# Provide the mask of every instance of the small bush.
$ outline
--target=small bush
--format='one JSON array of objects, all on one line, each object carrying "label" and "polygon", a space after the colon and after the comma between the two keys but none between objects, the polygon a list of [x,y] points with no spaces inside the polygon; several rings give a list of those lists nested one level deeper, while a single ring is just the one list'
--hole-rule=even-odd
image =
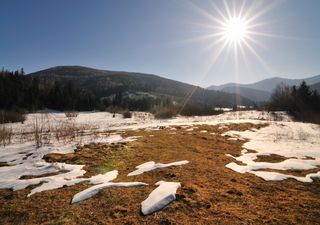
[{"label": "small bush", "polygon": [[156,119],[168,119],[173,117],[177,115],[177,113],[175,109],[174,108],[164,107],[155,107],[152,111]]},{"label": "small bush", "polygon": [[13,134],[11,126],[10,128],[4,125],[1,125],[0,128],[0,145],[6,146],[7,145],[11,143],[12,134]]},{"label": "small bush", "polygon": [[25,113],[23,110],[18,109],[16,110],[0,110],[0,124],[5,123],[23,122],[24,122],[26,118]]},{"label": "small bush", "polygon": [[289,113],[296,121],[300,121],[310,123],[320,124],[320,113],[318,112],[306,111],[304,112],[293,112]]},{"label": "small bush", "polygon": [[32,132],[34,136],[34,140],[37,148],[41,147],[44,144],[49,144],[51,139],[52,134],[52,127],[50,121],[49,114],[47,113],[42,113],[37,116],[33,122],[33,127]]},{"label": "small bush", "polygon": [[216,110],[212,107],[205,105],[197,105],[189,104],[191,105],[187,105],[180,110],[180,114],[183,116],[202,116],[217,115],[223,113],[223,111],[221,110]]},{"label": "small bush", "polygon": [[126,111],[122,113],[124,119],[125,118],[132,118],[132,113],[130,111]]},{"label": "small bush", "polygon": [[33,127],[34,138],[37,149],[38,148],[42,146],[42,139],[43,135],[42,130],[42,124],[39,124],[38,120],[37,118],[34,122]]},{"label": "small bush", "polygon": [[65,111],[65,114],[67,118],[73,118],[77,117],[79,113],[76,111]]}]

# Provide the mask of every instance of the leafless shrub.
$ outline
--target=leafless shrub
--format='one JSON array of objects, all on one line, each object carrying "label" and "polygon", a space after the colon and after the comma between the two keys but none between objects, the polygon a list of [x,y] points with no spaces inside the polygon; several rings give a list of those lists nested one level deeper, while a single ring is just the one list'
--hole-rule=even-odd
[{"label": "leafless shrub", "polygon": [[273,141],[276,142],[280,141],[283,137],[284,136],[280,133],[278,132],[277,131],[274,135]]},{"label": "leafless shrub", "polygon": [[71,141],[75,139],[77,135],[76,135],[79,130],[76,126],[74,122],[74,121],[70,122],[65,122],[58,124],[60,125],[55,126],[54,131],[54,135],[57,141],[62,141],[66,142],[70,140]]},{"label": "leafless shrub", "polygon": [[171,107],[163,107],[157,106],[152,109],[152,113],[153,113],[155,118],[158,119],[168,119],[173,117],[177,115],[177,112],[175,108]]},{"label": "leafless shrub", "polygon": [[51,130],[52,132],[51,124],[49,118],[49,114],[47,113],[42,113],[41,112],[40,117],[36,117],[33,124],[33,130],[34,140],[37,148],[41,147],[43,144],[47,144],[50,143],[51,137]]},{"label": "leafless shrub", "polygon": [[5,123],[10,123],[19,122],[23,123],[25,120],[26,119],[25,112],[19,109],[15,110],[0,110],[0,124]]},{"label": "leafless shrub", "polygon": [[39,148],[42,144],[42,130],[37,118],[36,118],[33,125],[34,136],[35,144],[36,142],[36,147]]},{"label": "leafless shrub", "polygon": [[4,125],[1,125],[0,128],[0,145],[6,146],[7,145],[11,143],[12,133],[13,135],[12,128]]},{"label": "leafless shrub", "polygon": [[[54,135],[55,139],[59,142],[68,143],[66,142],[76,141],[80,143],[80,145],[83,141],[83,138],[88,135],[95,136],[94,127],[89,125],[77,124],[75,121],[71,120],[73,121],[68,121],[62,122],[58,124],[53,128],[52,132]],[[85,134],[86,130],[90,130],[90,134]]]},{"label": "leafless shrub", "polygon": [[76,118],[78,116],[79,112],[75,111],[65,111],[65,114],[67,118]]},{"label": "leafless shrub", "polygon": [[125,111],[122,113],[123,117],[124,118],[132,118],[132,113],[129,111]]},{"label": "leafless shrub", "polygon": [[94,140],[98,137],[98,133],[94,131],[95,127],[89,124],[77,124],[75,120],[71,118],[72,119],[65,120],[54,124],[54,127],[50,122],[50,114],[42,113],[34,119],[33,128],[31,134],[37,148],[38,148],[45,144],[49,144],[52,140],[63,143],[76,142],[82,144],[85,137],[86,139]]},{"label": "leafless shrub", "polygon": [[299,140],[307,140],[308,136],[308,133],[305,132],[301,130],[298,131],[298,136]]},{"label": "leafless shrub", "polygon": [[283,120],[283,116],[279,113],[275,112],[271,112],[271,120],[278,121],[282,121]]}]

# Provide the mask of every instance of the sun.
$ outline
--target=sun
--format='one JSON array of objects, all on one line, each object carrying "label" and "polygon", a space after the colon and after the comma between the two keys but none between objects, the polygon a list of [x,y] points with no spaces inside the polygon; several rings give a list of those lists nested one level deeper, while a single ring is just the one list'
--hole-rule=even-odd
[{"label": "sun", "polygon": [[239,43],[245,39],[248,35],[248,29],[246,24],[246,20],[245,22],[244,19],[237,17],[233,17],[229,19],[228,19],[223,26],[222,31],[223,29],[223,35],[226,41],[233,43]]}]

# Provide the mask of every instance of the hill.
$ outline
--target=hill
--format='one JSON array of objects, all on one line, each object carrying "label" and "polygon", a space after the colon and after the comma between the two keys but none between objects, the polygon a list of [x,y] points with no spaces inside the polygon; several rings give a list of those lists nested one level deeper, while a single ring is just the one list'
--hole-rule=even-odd
[{"label": "hill", "polygon": [[320,82],[320,75],[315,76],[303,79],[291,79],[276,77],[249,84],[245,84],[229,83],[222,85],[217,86],[215,85],[210,86],[206,89],[212,90],[223,91],[230,93],[238,93],[241,95],[254,101],[268,101],[272,93],[276,86],[282,83],[289,85],[289,86],[298,85],[304,80],[312,89],[312,85]]},{"label": "hill", "polygon": [[309,87],[313,90],[316,90],[319,94],[320,92],[320,82],[313,84]]},{"label": "hill", "polygon": [[[102,98],[113,96],[120,92],[131,93],[135,94],[140,93],[147,93],[157,97],[162,96],[167,96],[178,102],[183,102],[193,91],[194,93],[189,101],[219,106],[225,106],[232,107],[235,103],[236,96],[234,94],[226,93],[220,91],[208,90],[192,85],[165,78],[156,75],[130,72],[114,71],[101,70],[78,66],[59,66],[43,70],[28,75],[32,77],[38,77],[40,82],[44,87],[53,85],[57,81],[64,83],[71,83],[78,88],[83,88],[92,91],[97,97]],[[243,105],[252,105],[253,102],[240,96],[237,103]]]}]

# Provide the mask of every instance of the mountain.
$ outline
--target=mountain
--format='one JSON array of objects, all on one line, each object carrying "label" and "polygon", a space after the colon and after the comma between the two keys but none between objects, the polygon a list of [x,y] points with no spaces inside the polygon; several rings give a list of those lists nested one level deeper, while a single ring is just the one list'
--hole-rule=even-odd
[{"label": "mountain", "polygon": [[313,90],[316,90],[319,94],[320,92],[320,82],[313,84],[309,87]]},{"label": "mountain", "polygon": [[64,83],[72,83],[75,87],[82,88],[92,91],[97,97],[102,98],[115,95],[120,92],[141,93],[147,93],[156,96],[167,96],[178,102],[182,102],[187,99],[191,92],[193,94],[189,101],[219,106],[232,107],[235,103],[237,98],[237,104],[246,105],[254,105],[251,100],[241,97],[236,97],[236,95],[219,91],[209,90],[203,88],[188,84],[165,78],[155,75],[131,72],[113,71],[101,70],[78,66],[58,66],[29,74],[27,76],[38,77],[40,83],[45,87],[48,85],[52,85],[57,81]]},{"label": "mountain", "polygon": [[268,100],[271,96],[271,94],[270,92],[254,89],[253,88],[241,87],[234,85],[232,86],[227,86],[221,89],[221,91],[228,93],[234,93],[242,96],[251,100],[255,102],[264,102]]},{"label": "mountain", "polygon": [[320,82],[320,75],[315,76],[303,79],[291,79],[276,77],[267,79],[257,82],[249,84],[245,84],[229,83],[222,85],[217,86],[215,85],[210,86],[206,89],[212,90],[223,91],[230,93],[237,93],[241,95],[254,101],[258,101],[262,102],[264,101],[268,101],[272,93],[276,86],[282,83],[289,85],[289,86],[298,85],[304,80],[308,85],[313,85]]}]

